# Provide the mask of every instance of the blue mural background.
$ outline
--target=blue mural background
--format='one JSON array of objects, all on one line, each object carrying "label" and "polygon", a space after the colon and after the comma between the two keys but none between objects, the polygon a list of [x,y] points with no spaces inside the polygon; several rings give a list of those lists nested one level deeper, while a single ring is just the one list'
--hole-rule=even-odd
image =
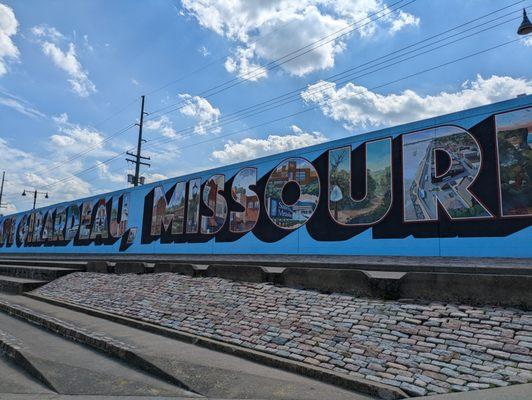
[{"label": "blue mural background", "polygon": [[[319,241],[312,238],[305,225],[291,232],[281,239],[271,243],[263,242],[252,232],[248,232],[236,241],[228,242],[220,242],[213,237],[208,241],[200,243],[175,243],[161,244],[159,239],[147,244],[141,244],[141,237],[145,197],[156,185],[162,185],[166,191],[172,187],[176,182],[199,178],[204,182],[214,174],[224,174],[227,180],[231,178],[243,167],[256,167],[259,179],[267,174],[283,160],[292,157],[302,157],[311,161],[316,159],[330,149],[350,145],[354,148],[367,141],[390,136],[395,138],[399,135],[447,124],[459,126],[467,130],[495,114],[514,109],[532,106],[532,96],[529,95],[498,103],[447,115],[407,124],[271,156],[175,178],[142,186],[77,200],[78,205],[84,200],[91,199],[95,202],[102,198],[108,199],[126,192],[131,192],[128,227],[138,227],[138,233],[134,243],[121,253],[180,254],[317,254],[340,255],[386,255],[431,256],[511,257],[532,258],[532,218],[524,217],[528,222],[524,228],[504,236],[482,237],[438,237],[416,238],[410,236],[403,238],[374,238],[370,227],[361,233],[346,240],[330,241]],[[15,243],[10,247],[0,247],[0,253],[119,253],[120,241],[110,245],[92,243],[84,246],[75,246],[72,242],[64,246],[18,247]],[[39,209],[43,213],[58,206],[67,206],[73,202],[66,202]],[[24,213],[17,213],[17,224]],[[489,163],[496,163],[496,160],[484,160]],[[394,207],[402,207],[394,203]]]}]

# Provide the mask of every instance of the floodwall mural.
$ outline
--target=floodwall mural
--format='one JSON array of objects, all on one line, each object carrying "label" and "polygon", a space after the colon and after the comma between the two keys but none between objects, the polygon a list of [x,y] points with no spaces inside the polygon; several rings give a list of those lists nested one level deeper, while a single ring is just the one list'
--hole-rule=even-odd
[{"label": "floodwall mural", "polygon": [[223,168],[8,216],[0,217],[0,253],[24,252],[237,253],[451,255],[532,257],[532,95],[516,99],[364,135],[357,136]]}]

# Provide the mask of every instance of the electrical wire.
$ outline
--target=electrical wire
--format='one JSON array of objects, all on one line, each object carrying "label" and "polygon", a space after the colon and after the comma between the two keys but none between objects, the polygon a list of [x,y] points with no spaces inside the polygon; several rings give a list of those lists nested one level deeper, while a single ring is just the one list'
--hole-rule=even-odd
[{"label": "electrical wire", "polygon": [[[300,100],[300,91],[307,87],[302,87],[271,99],[237,111],[227,115],[208,129],[217,129],[222,126],[238,121],[243,117],[250,117]],[[512,22],[520,17],[516,17],[486,28],[455,40],[403,59],[359,75],[355,76],[355,79],[366,76],[401,63],[442,48],[486,31],[500,26],[505,23]],[[447,40],[507,16],[517,11],[512,11],[489,21],[444,38],[437,41],[400,55],[400,57]],[[328,86],[331,82],[321,82],[312,89],[306,93],[313,94],[327,90]],[[353,79],[353,73],[332,81],[338,84],[344,83]],[[194,127],[192,126],[175,132],[178,134],[193,131]],[[165,142],[169,139],[165,137],[160,137],[149,141],[153,144],[161,140]],[[393,58],[364,69],[362,71],[393,61]],[[432,37],[440,36],[457,28],[455,27]],[[380,57],[369,62],[359,65],[364,66],[384,57]],[[189,136],[180,135],[179,140]],[[346,73],[342,72],[333,76],[339,76]],[[427,38],[417,43],[427,42]],[[410,48],[414,45],[410,45],[403,48],[404,49]],[[399,52],[401,49],[387,55]],[[348,69],[352,71],[358,67]],[[287,97],[285,96],[295,94],[294,96]],[[256,111],[259,105],[260,111]]]},{"label": "electrical wire", "polygon": [[[245,74],[246,78],[236,77],[198,93],[198,96],[209,98],[242,83],[249,81],[255,77],[260,72],[265,69],[269,71],[279,67],[284,64],[295,59],[337,39],[378,20],[393,13],[403,7],[411,4],[418,0],[411,0],[407,3],[399,6],[392,10],[387,6],[361,19],[354,22],[343,28],[321,38],[305,46],[290,52],[270,62],[264,66],[255,68]],[[159,115],[161,111],[174,106],[184,104],[184,101],[181,101],[150,112],[150,116]],[[347,29],[349,30],[323,43],[317,44]],[[399,0],[391,5],[392,8],[405,0]],[[385,13],[373,19],[370,18],[384,11]],[[359,26],[359,24],[367,19],[371,19],[367,22]],[[164,113],[163,115],[181,108],[181,107]],[[304,49],[304,53],[296,54]],[[248,76],[254,72],[255,75]],[[292,57],[285,60],[283,60],[288,57]],[[212,93],[208,92],[215,91]]]},{"label": "electrical wire", "polygon": [[[521,40],[521,38],[517,38],[467,55],[417,72],[367,89],[371,91],[429,72],[477,56]],[[202,141],[179,147],[180,150],[189,148],[235,135],[239,133],[264,126],[315,110],[319,109],[320,105],[317,105],[298,112],[293,113],[271,120],[259,124],[251,127],[231,132],[227,134],[208,139]],[[119,154],[105,161],[77,173],[72,176],[53,183],[48,186],[53,186],[60,183],[73,179],[81,174],[94,169],[98,167],[99,164],[105,164],[119,157]],[[331,104],[339,101],[343,99],[339,99],[328,102]],[[174,138],[170,138],[168,141],[177,140]]]}]

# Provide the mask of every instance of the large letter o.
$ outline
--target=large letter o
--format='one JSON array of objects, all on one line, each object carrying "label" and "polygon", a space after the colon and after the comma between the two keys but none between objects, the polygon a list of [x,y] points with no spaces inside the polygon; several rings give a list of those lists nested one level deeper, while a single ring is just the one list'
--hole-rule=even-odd
[{"label": "large letter o", "polygon": [[[281,162],[271,173],[266,185],[264,198],[267,215],[276,226],[282,229],[292,230],[298,228],[306,223],[315,212],[319,200],[320,192],[320,185],[317,171],[314,167],[308,160],[301,158],[291,158]],[[283,190],[290,181],[296,183],[299,187],[299,196],[297,200],[288,206],[283,198]]]}]

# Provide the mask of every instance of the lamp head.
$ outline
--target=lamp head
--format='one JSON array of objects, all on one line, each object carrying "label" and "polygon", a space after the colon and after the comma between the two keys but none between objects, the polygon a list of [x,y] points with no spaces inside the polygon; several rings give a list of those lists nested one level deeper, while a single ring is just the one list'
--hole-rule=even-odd
[{"label": "lamp head", "polygon": [[532,24],[530,20],[529,20],[525,9],[523,9],[523,19],[517,31],[518,35],[526,35],[532,33]]}]

